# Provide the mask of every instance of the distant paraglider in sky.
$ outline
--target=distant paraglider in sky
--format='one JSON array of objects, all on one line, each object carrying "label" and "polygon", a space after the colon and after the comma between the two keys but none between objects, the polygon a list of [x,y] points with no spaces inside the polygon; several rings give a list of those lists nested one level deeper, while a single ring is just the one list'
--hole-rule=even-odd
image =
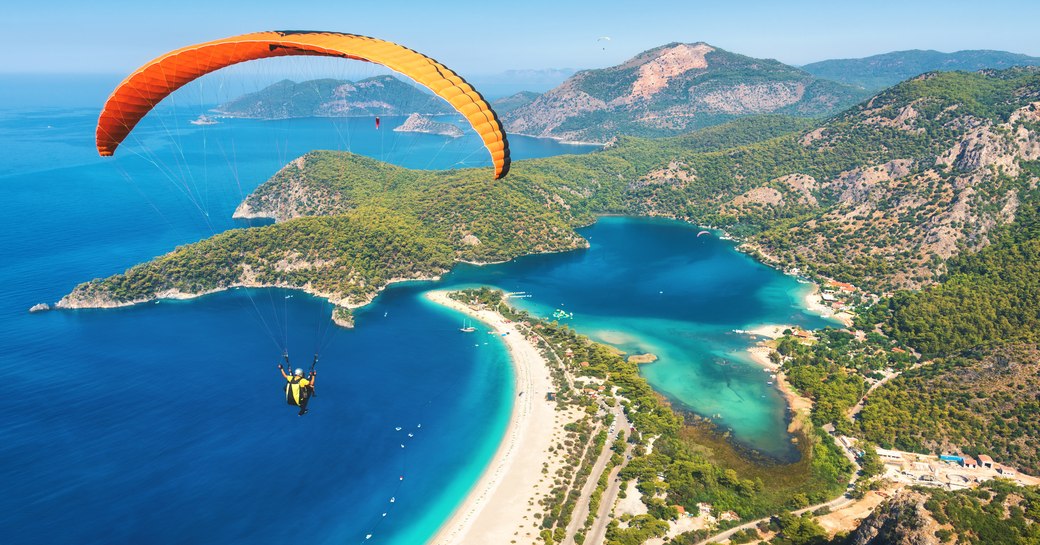
[{"label": "distant paraglider in sky", "polygon": [[489,103],[468,83],[451,69],[420,53],[394,43],[370,37],[332,32],[290,31],[271,31],[240,35],[189,46],[162,55],[141,67],[119,84],[107,101],[99,118],[96,133],[97,150],[101,156],[110,156],[144,116],[158,103],[184,85],[202,76],[223,68],[247,61],[286,56],[313,56],[336,57],[375,63],[405,75],[446,101],[464,117],[478,134],[492,157],[495,180],[504,177],[510,169],[510,154],[505,132]]},{"label": "distant paraglider in sky", "polygon": [[605,51],[607,43],[611,41],[611,37],[607,36],[599,36],[601,37],[597,38],[597,44],[601,44],[602,50],[604,50]]}]

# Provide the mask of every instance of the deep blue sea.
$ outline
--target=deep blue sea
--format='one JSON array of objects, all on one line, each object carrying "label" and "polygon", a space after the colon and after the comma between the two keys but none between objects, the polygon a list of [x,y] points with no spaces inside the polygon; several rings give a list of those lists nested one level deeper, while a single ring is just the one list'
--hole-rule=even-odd
[{"label": "deep blue sea", "polygon": [[[126,309],[27,313],[33,303],[56,301],[81,281],[113,274],[186,243],[247,224],[229,219],[239,201],[288,161],[312,149],[345,149],[415,168],[491,167],[475,135],[457,139],[376,130],[368,119],[229,120],[204,128],[185,123],[199,112],[162,112],[141,124],[114,159],[98,159],[92,143],[97,108],[28,108],[9,103],[0,113],[0,287],[0,372],[8,392],[0,403],[0,534],[4,543],[223,543],[281,544],[304,536],[309,543],[416,544],[429,538],[479,476],[502,436],[513,396],[510,362],[496,337],[459,334],[460,317],[419,297],[428,288],[484,282],[533,294],[519,304],[542,315],[560,307],[575,312],[574,327],[632,351],[651,350],[663,360],[645,368],[649,378],[669,396],[704,414],[714,414],[745,443],[780,456],[785,452],[782,401],[740,354],[748,340],[729,331],[749,324],[778,321],[820,324],[798,309],[799,284],[736,253],[729,244],[676,223],[608,218],[582,232],[593,242],[590,250],[520,259],[512,263],[485,267],[461,266],[441,282],[393,286],[357,316],[357,329],[328,328],[328,304],[289,290],[236,290],[189,301],[148,304]],[[282,345],[304,367],[320,346],[318,394],[304,418],[285,405],[277,365]],[[541,140],[511,137],[513,159],[592,151]]]}]

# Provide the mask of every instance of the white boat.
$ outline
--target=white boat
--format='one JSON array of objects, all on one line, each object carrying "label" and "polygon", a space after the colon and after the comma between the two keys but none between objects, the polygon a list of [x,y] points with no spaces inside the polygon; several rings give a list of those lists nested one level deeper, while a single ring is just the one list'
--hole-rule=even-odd
[{"label": "white boat", "polygon": [[466,322],[465,320],[463,327],[460,328],[460,331],[466,333],[471,333],[476,331],[476,328],[474,326],[470,325],[468,319]]},{"label": "white boat", "polygon": [[196,119],[189,122],[194,125],[212,125],[219,124],[219,122],[212,118],[203,114]]}]

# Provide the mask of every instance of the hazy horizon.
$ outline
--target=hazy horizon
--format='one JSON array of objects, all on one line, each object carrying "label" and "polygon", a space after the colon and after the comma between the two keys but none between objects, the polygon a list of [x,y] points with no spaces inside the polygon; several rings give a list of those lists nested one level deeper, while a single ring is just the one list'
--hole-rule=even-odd
[{"label": "hazy horizon", "polygon": [[819,0],[779,4],[753,0],[726,4],[661,1],[640,4],[640,9],[611,0],[589,6],[534,0],[522,6],[464,1],[434,4],[406,1],[388,4],[349,4],[321,1],[304,6],[232,0],[217,6],[197,0],[185,0],[174,5],[146,5],[116,0],[101,11],[82,3],[59,0],[46,3],[30,3],[7,6],[0,28],[17,53],[0,58],[0,74],[125,74],[154,57],[181,46],[253,31],[280,29],[318,29],[378,36],[428,54],[468,77],[495,75],[508,70],[583,69],[613,66],[645,50],[672,42],[703,42],[752,57],[771,58],[797,66],[827,59],[865,57],[892,51],[922,49],[949,52],[971,49],[990,49],[1040,56],[1040,40],[1032,24],[1040,15],[1040,5],[1023,1],[994,0],[982,6],[974,2],[926,0],[912,4],[886,0],[863,5],[830,3]]}]

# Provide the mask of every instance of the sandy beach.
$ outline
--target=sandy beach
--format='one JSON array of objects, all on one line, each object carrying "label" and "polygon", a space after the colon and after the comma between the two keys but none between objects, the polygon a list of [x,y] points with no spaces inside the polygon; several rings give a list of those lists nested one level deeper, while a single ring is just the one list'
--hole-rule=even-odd
[{"label": "sandy beach", "polygon": [[[507,345],[513,364],[517,393],[506,432],[492,460],[467,497],[430,541],[431,545],[489,544],[532,541],[538,532],[533,514],[542,511],[536,500],[550,490],[550,483],[543,473],[543,464],[550,463],[550,476],[558,462],[548,450],[554,439],[563,436],[563,427],[568,420],[565,414],[557,412],[555,403],[546,401],[546,393],[553,390],[549,365],[533,344],[499,314],[488,310],[475,310],[457,301],[448,298],[445,291],[426,292],[426,297],[436,303],[463,313],[481,322],[502,338]],[[486,335],[481,327],[475,335]]]},{"label": "sandy beach", "polygon": [[778,339],[783,336],[783,331],[797,329],[797,326],[782,324],[767,324],[754,327],[745,331],[749,334],[765,337],[769,339]]},{"label": "sandy beach", "polygon": [[834,312],[822,299],[820,286],[814,283],[812,289],[804,296],[804,303],[807,310],[824,317],[834,317]]},{"label": "sandy beach", "polygon": [[[803,417],[808,418],[812,405],[812,401],[798,394],[786,379],[784,373],[780,371],[780,366],[774,363],[769,359],[769,355],[774,349],[774,340],[782,335],[781,331],[793,327],[784,325],[769,325],[754,329],[749,331],[755,334],[767,337],[773,340],[766,340],[760,341],[747,350],[752,361],[776,375],[774,379],[777,388],[783,395],[790,410]],[[799,425],[799,418],[794,418],[789,427],[789,431],[793,433]]]}]

